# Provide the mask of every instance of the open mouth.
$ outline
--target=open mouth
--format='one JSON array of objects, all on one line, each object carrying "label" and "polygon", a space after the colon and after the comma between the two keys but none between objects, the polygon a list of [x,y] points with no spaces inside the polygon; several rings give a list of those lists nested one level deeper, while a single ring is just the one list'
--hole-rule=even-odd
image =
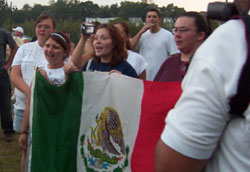
[{"label": "open mouth", "polygon": [[99,46],[96,46],[95,50],[97,51],[95,52],[99,52],[103,50],[103,47]]}]

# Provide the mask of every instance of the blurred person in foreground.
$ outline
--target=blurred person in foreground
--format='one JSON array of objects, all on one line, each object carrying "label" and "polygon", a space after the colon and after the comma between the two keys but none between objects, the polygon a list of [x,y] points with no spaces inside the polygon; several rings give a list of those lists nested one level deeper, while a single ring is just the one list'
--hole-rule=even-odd
[{"label": "blurred person in foreground", "polygon": [[[248,50],[246,39],[244,22],[240,20],[230,20],[216,29],[210,37],[199,47],[194,56],[182,84],[183,92],[174,109],[171,110],[167,116],[165,128],[157,145],[155,151],[155,172],[185,171],[194,172],[200,171],[213,172],[247,172],[250,168],[250,155],[249,150],[250,136],[250,124],[249,120],[250,116],[249,99],[242,113],[242,117],[238,116],[232,115],[230,110],[231,98],[237,95],[237,91],[243,91],[237,89],[239,81],[243,78],[242,71],[244,71],[247,60]],[[250,8],[250,0],[234,0],[240,14],[247,14]]]},{"label": "blurred person in foreground", "polygon": [[174,29],[173,28],[174,37],[176,44],[181,53],[175,54],[171,56],[163,63],[154,80],[155,81],[182,81],[186,73],[186,70],[189,64],[190,60],[192,56],[196,50],[203,42],[207,38],[209,34],[209,28],[205,18],[201,14],[197,12],[187,12],[177,18]]}]

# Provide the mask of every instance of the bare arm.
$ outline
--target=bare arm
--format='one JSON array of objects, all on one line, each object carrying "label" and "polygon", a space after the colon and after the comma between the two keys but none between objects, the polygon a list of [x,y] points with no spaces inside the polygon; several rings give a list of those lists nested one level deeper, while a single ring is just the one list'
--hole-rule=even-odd
[{"label": "bare arm", "polygon": [[130,40],[131,45],[131,49],[134,50],[140,39],[142,34],[148,30],[153,24],[149,23],[145,25],[132,39],[133,40]]},{"label": "bare arm", "polygon": [[24,38],[23,43],[26,43],[31,42],[27,39],[25,39]]},{"label": "bare arm", "polygon": [[190,158],[179,153],[174,150],[165,144],[164,143],[162,140],[159,140],[156,146],[155,153],[155,172],[184,172],[182,171],[189,172],[199,172],[203,169],[205,165],[207,160],[201,160]]},{"label": "bare arm", "polygon": [[29,93],[30,93],[30,89],[28,85],[24,82],[23,77],[22,79],[21,69],[20,65],[16,65],[18,66],[13,66],[12,68],[11,75],[11,79],[14,84],[16,87],[17,88],[21,91],[28,97]]},{"label": "bare arm", "polygon": [[[87,44],[92,44],[92,42],[86,42],[87,39],[86,35],[82,35],[76,47],[73,52],[71,59],[71,61],[77,68],[81,69],[84,65],[93,55],[93,51],[89,50],[84,54],[83,55],[85,45],[85,41],[86,43]],[[91,37],[89,40],[91,41]],[[89,46],[87,45],[86,45],[86,47]],[[89,45],[90,46],[92,45]]]},{"label": "bare arm", "polygon": [[139,79],[146,80],[146,70],[144,70],[138,77]]},{"label": "bare arm", "polygon": [[9,69],[12,63],[17,50],[17,45],[15,45],[11,50],[10,55],[8,59],[8,60],[4,66],[4,69],[7,70]]},{"label": "bare arm", "polygon": [[27,144],[28,134],[25,132],[28,132],[29,125],[29,121],[30,105],[30,94],[29,94],[26,104],[23,116],[22,126],[21,129],[21,135],[20,135],[18,140],[19,144],[22,149],[27,149]]}]

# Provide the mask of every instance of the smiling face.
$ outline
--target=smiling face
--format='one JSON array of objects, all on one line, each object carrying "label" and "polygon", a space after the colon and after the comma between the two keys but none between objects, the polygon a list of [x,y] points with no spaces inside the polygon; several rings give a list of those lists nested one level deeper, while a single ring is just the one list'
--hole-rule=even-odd
[{"label": "smiling face", "polygon": [[175,27],[175,31],[174,36],[176,44],[181,53],[190,53],[194,52],[204,39],[204,34],[201,34],[201,32],[197,32],[197,27],[195,26],[195,22],[194,18],[190,17],[182,16],[184,17],[180,17],[176,20]]},{"label": "smiling face", "polygon": [[93,44],[96,56],[101,58],[101,61],[104,62],[110,62],[110,61],[112,57],[113,43],[110,34],[108,30],[104,28],[99,28],[101,29],[98,29],[95,35]]},{"label": "smiling face", "polygon": [[51,33],[55,31],[55,29],[53,27],[53,23],[51,19],[43,19],[45,20],[41,20],[41,22],[37,23],[35,32],[36,34],[39,45],[43,47],[44,43],[45,40],[47,36]]},{"label": "smiling face", "polygon": [[67,55],[65,51],[62,46],[51,38],[50,38],[45,42],[44,49],[45,56],[49,64],[49,68],[54,69],[62,67],[64,64],[64,57]]}]

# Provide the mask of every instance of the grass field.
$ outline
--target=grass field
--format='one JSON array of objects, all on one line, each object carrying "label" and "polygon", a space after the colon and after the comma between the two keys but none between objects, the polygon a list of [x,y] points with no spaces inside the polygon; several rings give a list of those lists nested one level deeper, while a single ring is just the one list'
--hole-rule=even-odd
[{"label": "grass field", "polygon": [[20,170],[21,153],[21,149],[18,144],[18,138],[19,134],[14,134],[11,142],[6,142],[3,133],[2,129],[0,129],[0,172],[19,172]]},{"label": "grass field", "polygon": [[[5,137],[3,133],[1,126],[0,129],[0,172],[20,172],[21,166],[20,168],[21,156],[22,151],[18,143],[18,140],[19,134],[17,134],[17,133],[12,136],[12,141],[10,142],[6,142]],[[12,104],[14,103],[13,101]]]}]

